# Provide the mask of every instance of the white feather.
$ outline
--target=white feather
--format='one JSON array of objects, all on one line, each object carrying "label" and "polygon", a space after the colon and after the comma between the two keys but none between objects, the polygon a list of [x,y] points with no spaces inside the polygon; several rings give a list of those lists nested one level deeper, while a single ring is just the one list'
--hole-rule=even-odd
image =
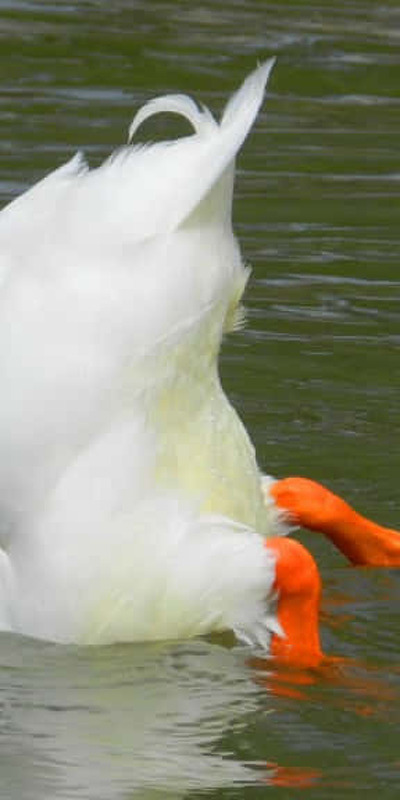
[{"label": "white feather", "polygon": [[245,430],[219,384],[217,361],[222,334],[234,316],[248,276],[230,225],[234,159],[258,112],[272,61],[255,70],[228,105],[220,125],[187,98],[176,96],[155,99],[139,111],[130,127],[131,136],[148,116],[165,110],[185,115],[196,133],[179,141],[125,148],[92,172],[78,155],[0,213],[0,263],[4,272],[0,292],[0,538],[5,551],[3,591],[4,623],[18,631],[63,641],[106,641],[187,636],[230,626],[248,639],[266,644],[271,627],[264,601],[273,584],[273,559],[266,553],[261,536],[273,531],[272,515],[264,507],[254,450]]},{"label": "white feather", "polygon": [[183,116],[191,123],[196,133],[200,135],[215,132],[217,125],[210,111],[205,107],[199,109],[192,99],[185,95],[167,95],[150,100],[143,106],[139,110],[134,117],[129,129],[128,142],[130,144],[137,130],[145,120],[157,113],[171,113]]}]

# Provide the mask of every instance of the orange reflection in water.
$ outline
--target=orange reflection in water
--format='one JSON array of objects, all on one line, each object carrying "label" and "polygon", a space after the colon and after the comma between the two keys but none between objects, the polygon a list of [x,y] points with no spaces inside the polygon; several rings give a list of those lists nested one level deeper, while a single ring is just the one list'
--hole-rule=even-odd
[{"label": "orange reflection in water", "polygon": [[266,765],[268,772],[264,782],[269,785],[279,787],[307,788],[312,786],[319,782],[322,775],[321,771],[313,768],[282,766],[275,762],[268,761]]},{"label": "orange reflection in water", "polygon": [[309,693],[308,689],[316,687],[322,689],[327,686],[344,689],[341,693],[333,696],[342,707],[362,717],[370,717],[379,716],[384,706],[398,700],[398,694],[380,674],[378,670],[353,659],[341,657],[325,657],[317,667],[309,668],[281,663],[269,657],[253,657],[248,662],[253,672],[254,681],[276,697],[284,697],[304,701],[315,699],[315,692]]},{"label": "orange reflection in water", "polygon": [[[322,692],[327,687],[342,690],[331,693],[330,702],[362,718],[376,718],[386,714],[388,705],[399,699],[397,692],[389,686],[378,670],[349,658],[333,657],[325,657],[318,667],[304,668],[280,662],[270,657],[253,657],[248,663],[253,673],[253,680],[271,695],[299,702],[318,702],[318,688]],[[322,770],[309,765],[305,766],[284,765],[274,761],[265,762],[266,773],[263,779],[269,786],[303,789],[311,788],[322,784],[337,788],[344,788],[350,785],[348,781],[326,781],[326,776]]]}]

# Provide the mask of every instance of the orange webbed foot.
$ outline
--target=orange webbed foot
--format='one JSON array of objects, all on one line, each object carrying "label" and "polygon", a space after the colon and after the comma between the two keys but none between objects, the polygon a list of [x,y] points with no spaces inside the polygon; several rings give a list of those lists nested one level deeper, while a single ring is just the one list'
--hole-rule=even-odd
[{"label": "orange webbed foot", "polygon": [[338,507],[343,501],[324,486],[312,480],[302,477],[288,477],[274,482],[269,488],[269,492],[280,509],[284,511],[291,523],[313,530],[324,531],[332,524],[341,512]]},{"label": "orange webbed foot", "polygon": [[332,542],[354,565],[377,566],[400,566],[400,532],[383,527],[359,514],[339,496],[317,482],[301,477],[289,477],[277,481],[265,488],[280,509],[291,523],[325,534]]}]

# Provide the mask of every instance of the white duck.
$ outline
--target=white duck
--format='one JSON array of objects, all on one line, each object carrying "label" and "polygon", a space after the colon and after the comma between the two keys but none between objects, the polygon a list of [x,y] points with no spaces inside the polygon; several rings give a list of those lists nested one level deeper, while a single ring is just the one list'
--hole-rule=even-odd
[{"label": "white duck", "polygon": [[257,114],[273,61],[267,62],[250,75],[226,107],[220,124],[185,95],[167,96],[150,101],[136,114],[130,129],[130,139],[144,120],[157,112],[176,112],[190,120],[195,134],[175,141],[122,148],[99,168],[90,171],[80,154],[6,207],[0,214],[0,409],[1,627],[57,641],[100,642],[186,637],[229,628],[246,640],[267,646],[272,632],[280,629],[268,600],[273,594],[276,556],[264,546],[264,538],[279,529],[278,512],[264,503],[254,449],[241,422],[222,390],[216,364],[223,333],[235,327],[248,274],[230,225],[235,157]]}]

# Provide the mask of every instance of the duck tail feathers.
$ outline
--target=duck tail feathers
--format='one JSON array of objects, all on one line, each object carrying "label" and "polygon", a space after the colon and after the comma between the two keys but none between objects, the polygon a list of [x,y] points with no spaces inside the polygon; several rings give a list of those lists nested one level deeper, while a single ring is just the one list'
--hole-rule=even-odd
[{"label": "duck tail feathers", "polygon": [[262,102],[265,89],[276,58],[271,58],[257,67],[244,81],[237,92],[231,97],[226,106],[221,121],[221,128],[227,129],[233,126],[241,129],[243,142],[254,121]]},{"label": "duck tail feathers", "polygon": [[180,94],[172,94],[155,98],[149,101],[142,106],[135,115],[129,128],[128,140],[128,144],[131,143],[134,135],[140,126],[148,119],[154,115],[160,113],[168,113],[177,114],[187,119],[193,127],[196,133],[200,135],[216,129],[217,124],[208,108],[204,106],[200,109],[190,97]]}]

